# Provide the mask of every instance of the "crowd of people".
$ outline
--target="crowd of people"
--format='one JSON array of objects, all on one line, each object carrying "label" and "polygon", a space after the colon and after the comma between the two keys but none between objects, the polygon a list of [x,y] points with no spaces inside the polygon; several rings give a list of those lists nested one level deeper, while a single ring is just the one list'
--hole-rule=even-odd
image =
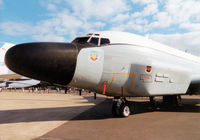
[{"label": "crowd of people", "polygon": [[20,88],[12,88],[0,87],[0,92],[19,92],[34,93],[59,93],[67,94],[72,93],[78,93],[80,96],[82,93],[83,92],[90,93],[90,91],[82,89],[75,88],[71,87],[62,88],[58,87],[36,87]]}]

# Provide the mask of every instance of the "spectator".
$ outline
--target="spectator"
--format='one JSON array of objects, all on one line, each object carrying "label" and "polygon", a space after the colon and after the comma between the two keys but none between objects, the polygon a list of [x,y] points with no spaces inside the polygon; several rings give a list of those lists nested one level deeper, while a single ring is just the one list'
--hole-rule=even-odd
[{"label": "spectator", "polygon": [[82,94],[82,89],[79,89],[79,96],[83,95]]},{"label": "spectator", "polygon": [[32,87],[32,94],[34,91],[34,87]]},{"label": "spectator", "polygon": [[38,92],[38,88],[36,86],[35,91],[36,92]]},{"label": "spectator", "polygon": [[24,88],[22,88],[21,91],[24,92]]}]

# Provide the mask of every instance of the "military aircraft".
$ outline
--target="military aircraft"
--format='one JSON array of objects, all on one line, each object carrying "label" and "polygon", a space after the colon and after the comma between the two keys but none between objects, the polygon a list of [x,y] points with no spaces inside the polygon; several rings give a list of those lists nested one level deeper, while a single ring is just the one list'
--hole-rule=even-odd
[{"label": "military aircraft", "polygon": [[28,87],[39,84],[40,82],[41,81],[31,79],[15,73],[9,70],[5,64],[4,62],[4,58],[6,53],[8,49],[14,46],[16,44],[8,43],[1,43],[3,44],[1,48],[0,49],[0,87],[13,88],[21,88]]},{"label": "military aircraft", "polygon": [[62,43],[40,42],[20,44],[13,47],[6,53],[5,61],[7,66],[13,71],[22,75],[53,84],[64,85],[68,85],[79,88],[87,89],[105,95],[114,97],[114,102],[112,108],[112,112],[114,115],[127,117],[130,113],[130,106],[125,97],[151,97],[151,103],[154,96],[163,96],[163,101],[178,104],[181,100],[180,95],[193,94],[200,91],[200,58],[192,55],[156,42],[144,37],[129,33],[110,31],[103,31],[101,32],[89,33],[89,34],[75,38],[71,43]]}]

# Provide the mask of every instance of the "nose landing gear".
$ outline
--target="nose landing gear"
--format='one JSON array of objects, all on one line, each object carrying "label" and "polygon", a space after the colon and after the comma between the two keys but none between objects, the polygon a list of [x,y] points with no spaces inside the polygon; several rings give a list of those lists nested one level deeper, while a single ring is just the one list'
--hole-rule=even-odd
[{"label": "nose landing gear", "polygon": [[117,97],[114,98],[114,103],[112,107],[112,113],[114,116],[121,117],[127,117],[129,116],[131,112],[129,103],[128,102],[125,98]]}]

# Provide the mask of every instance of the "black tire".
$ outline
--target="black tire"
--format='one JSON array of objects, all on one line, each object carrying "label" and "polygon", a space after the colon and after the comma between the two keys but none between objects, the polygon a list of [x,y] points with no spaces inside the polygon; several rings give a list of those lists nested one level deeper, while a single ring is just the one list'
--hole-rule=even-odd
[{"label": "black tire", "polygon": [[120,107],[120,115],[123,117],[128,117],[131,113],[131,111],[128,103],[122,103]]}]

